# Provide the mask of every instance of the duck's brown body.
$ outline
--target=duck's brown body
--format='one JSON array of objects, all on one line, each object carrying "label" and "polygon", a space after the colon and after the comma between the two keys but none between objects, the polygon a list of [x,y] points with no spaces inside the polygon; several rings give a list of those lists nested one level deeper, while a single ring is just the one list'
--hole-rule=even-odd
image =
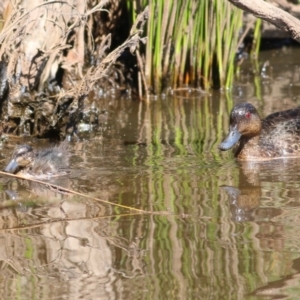
[{"label": "duck's brown body", "polygon": [[300,108],[293,109],[275,113],[261,120],[254,106],[248,103],[240,103],[234,107],[230,115],[230,130],[228,136],[219,146],[220,150],[227,150],[236,145],[235,152],[235,156],[240,160],[265,160],[290,157],[300,157]]}]

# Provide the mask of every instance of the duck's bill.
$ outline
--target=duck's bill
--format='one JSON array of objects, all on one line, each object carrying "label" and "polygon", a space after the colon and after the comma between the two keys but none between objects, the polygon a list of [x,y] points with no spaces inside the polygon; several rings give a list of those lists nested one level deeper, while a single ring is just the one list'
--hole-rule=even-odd
[{"label": "duck's bill", "polygon": [[15,159],[12,159],[5,168],[4,170],[5,172],[14,174],[18,169],[19,167],[19,165]]},{"label": "duck's bill", "polygon": [[238,131],[236,127],[232,127],[234,128],[231,128],[229,133],[228,135],[223,142],[219,145],[219,149],[223,151],[229,150],[231,148],[238,142],[241,136],[240,132]]}]

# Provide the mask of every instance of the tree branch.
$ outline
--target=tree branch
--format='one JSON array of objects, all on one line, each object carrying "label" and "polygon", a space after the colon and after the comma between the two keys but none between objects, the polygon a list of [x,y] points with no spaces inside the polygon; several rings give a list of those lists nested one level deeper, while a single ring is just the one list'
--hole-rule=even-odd
[{"label": "tree branch", "polygon": [[252,14],[255,16],[271,23],[277,27],[289,33],[291,37],[300,43],[300,20],[299,20],[283,10],[267,2],[260,0],[229,0],[232,4],[243,10]]}]

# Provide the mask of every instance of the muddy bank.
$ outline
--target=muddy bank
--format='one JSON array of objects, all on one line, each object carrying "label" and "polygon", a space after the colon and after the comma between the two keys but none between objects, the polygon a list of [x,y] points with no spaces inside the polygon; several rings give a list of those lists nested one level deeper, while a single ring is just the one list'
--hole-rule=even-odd
[{"label": "muddy bank", "polygon": [[[141,42],[143,29],[147,15],[147,11],[141,14],[137,23],[130,29],[128,22],[116,22],[116,17],[122,19],[123,7],[118,1],[101,0],[96,3],[58,2],[44,2],[40,0],[19,3],[13,6],[9,0],[1,4],[3,20],[0,36],[0,61],[0,131],[7,134],[26,135],[32,135],[36,137],[43,137],[64,138],[66,134],[76,135],[82,123],[89,127],[97,125],[101,112],[95,104],[102,97],[106,95],[129,95],[127,85],[133,72],[128,71],[128,61],[133,61],[135,49]],[[112,38],[112,33],[121,32]],[[120,26],[124,26],[120,32]]]}]

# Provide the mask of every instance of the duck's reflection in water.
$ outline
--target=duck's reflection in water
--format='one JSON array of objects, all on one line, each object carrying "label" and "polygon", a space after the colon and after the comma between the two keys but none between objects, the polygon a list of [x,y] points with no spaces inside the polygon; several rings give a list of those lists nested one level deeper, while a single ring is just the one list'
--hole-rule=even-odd
[{"label": "duck's reflection in water", "polygon": [[[300,182],[300,159],[279,159],[262,162],[239,162],[239,183],[237,187],[229,186],[222,186],[221,189],[226,191],[229,197],[230,207],[232,215],[232,220],[237,222],[250,221],[258,221],[269,220],[283,213],[284,206],[290,207],[293,206],[300,206],[298,199],[300,188],[298,183]],[[263,205],[261,202],[263,199]]]},{"label": "duck's reflection in water", "polygon": [[[259,261],[253,273],[258,274],[264,274],[263,283],[256,286],[251,292],[249,296],[266,298],[271,299],[285,299],[290,298],[290,295],[295,295],[294,291],[298,289],[300,276],[299,269],[300,265],[299,254],[300,245],[299,240],[299,227],[300,205],[299,197],[300,191],[300,159],[282,159],[265,162],[255,163],[239,163],[239,175],[237,187],[222,187],[227,193],[230,205],[231,217],[234,222],[246,222],[241,226],[233,226],[234,228],[242,228],[242,243],[247,242],[253,246],[253,261]],[[248,258],[243,257],[246,262]]]},{"label": "duck's reflection in water", "polygon": [[232,215],[232,220],[237,222],[250,221],[254,219],[253,214],[255,210],[259,207],[261,195],[261,187],[242,187],[238,188],[230,186],[223,186],[222,188],[226,191],[229,196],[230,202],[230,207]]}]

